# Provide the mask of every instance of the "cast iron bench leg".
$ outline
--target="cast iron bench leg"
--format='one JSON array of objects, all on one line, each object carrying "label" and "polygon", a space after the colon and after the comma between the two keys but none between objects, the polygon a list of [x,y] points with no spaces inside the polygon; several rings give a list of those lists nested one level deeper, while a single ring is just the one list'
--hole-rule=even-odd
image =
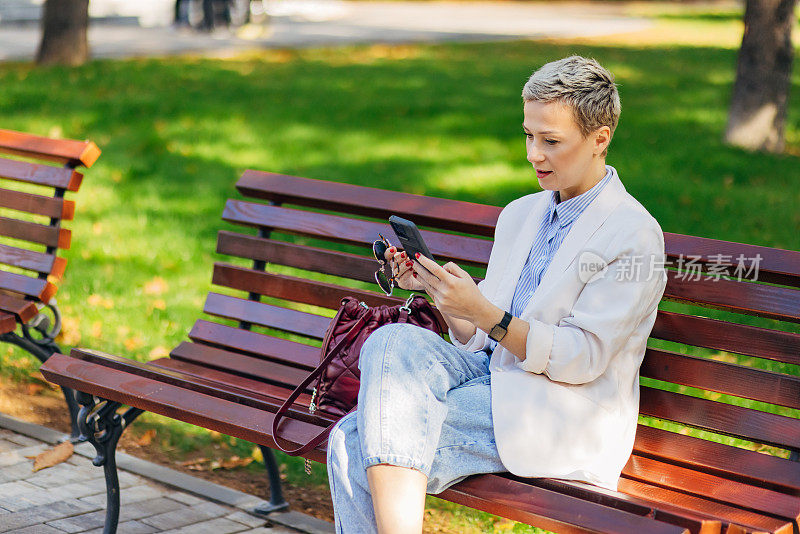
[{"label": "cast iron bench leg", "polygon": [[260,445],[266,469],[269,477],[270,495],[270,501],[263,505],[258,506],[253,510],[260,515],[267,515],[272,512],[288,509],[289,505],[283,498],[279,471],[274,452],[271,448]]},{"label": "cast iron bench leg", "polygon": [[[40,362],[44,363],[52,354],[61,352],[61,349],[52,341],[43,340],[38,342],[31,339],[27,339],[13,332],[0,335],[0,341],[7,342],[18,346],[36,357]],[[71,389],[62,387],[62,392],[65,398],[69,414],[71,429],[71,433],[70,437],[72,441],[78,440],[80,435],[80,431],[77,424],[77,420],[79,408],[75,398],[75,392]]]},{"label": "cast iron bench leg", "polygon": [[78,423],[81,433],[81,439],[89,442],[95,447],[97,455],[92,462],[94,466],[103,466],[105,476],[107,492],[107,507],[104,534],[115,534],[118,526],[120,506],[119,484],[115,456],[117,443],[124,429],[137,417],[145,411],[141,409],[130,407],[122,414],[116,413],[121,403],[107,401],[82,392],[77,392],[77,400],[82,405],[78,417]]}]

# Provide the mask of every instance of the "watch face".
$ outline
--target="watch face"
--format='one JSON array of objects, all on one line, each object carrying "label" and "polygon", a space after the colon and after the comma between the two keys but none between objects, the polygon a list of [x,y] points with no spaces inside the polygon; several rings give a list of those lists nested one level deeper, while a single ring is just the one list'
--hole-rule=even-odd
[{"label": "watch face", "polygon": [[506,329],[503,329],[499,324],[494,326],[488,336],[495,341],[499,342],[506,333]]}]

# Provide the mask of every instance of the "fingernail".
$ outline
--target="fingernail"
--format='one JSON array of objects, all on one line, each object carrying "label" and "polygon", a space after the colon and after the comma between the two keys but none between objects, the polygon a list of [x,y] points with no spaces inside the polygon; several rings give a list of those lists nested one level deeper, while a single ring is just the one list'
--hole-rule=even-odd
[{"label": "fingernail", "polygon": [[417,272],[413,273],[413,277],[417,278],[417,273],[415,273]]},{"label": "fingernail", "polygon": [[395,253],[396,251],[395,247],[391,247],[389,250],[390,253]]},{"label": "fingernail", "polygon": [[415,256],[416,259],[419,259],[420,255],[420,253],[416,253]]},{"label": "fingernail", "polygon": [[406,256],[405,252],[401,253],[401,258],[405,258]]},{"label": "fingernail", "polygon": [[409,267],[413,266],[413,262],[409,261],[408,261],[404,264]]}]

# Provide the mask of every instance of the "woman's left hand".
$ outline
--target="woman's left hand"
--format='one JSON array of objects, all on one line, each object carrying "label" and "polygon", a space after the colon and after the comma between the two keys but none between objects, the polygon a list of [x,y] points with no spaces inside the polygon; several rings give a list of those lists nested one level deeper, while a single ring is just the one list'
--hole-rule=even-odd
[{"label": "woman's left hand", "polygon": [[469,274],[453,262],[449,262],[442,266],[422,255],[418,254],[413,267],[415,279],[421,282],[427,292],[433,299],[435,304],[439,311],[452,317],[466,320],[474,324],[476,317],[481,311],[482,305],[490,303],[483,295]]}]

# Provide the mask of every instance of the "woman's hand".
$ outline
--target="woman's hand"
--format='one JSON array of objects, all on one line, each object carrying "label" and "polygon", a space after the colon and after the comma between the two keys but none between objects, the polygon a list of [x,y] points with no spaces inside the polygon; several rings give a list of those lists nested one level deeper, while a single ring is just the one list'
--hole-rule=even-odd
[{"label": "woman's hand", "polygon": [[433,299],[436,306],[442,313],[453,318],[465,320],[477,326],[479,317],[482,317],[494,307],[483,295],[469,274],[453,262],[449,262],[443,266],[422,255],[417,254],[411,275]]},{"label": "woman's hand", "polygon": [[398,250],[393,246],[386,250],[385,255],[386,261],[389,262],[393,274],[395,278],[395,284],[402,289],[413,291],[420,291],[425,290],[424,286],[413,276],[413,263],[405,252]]}]

